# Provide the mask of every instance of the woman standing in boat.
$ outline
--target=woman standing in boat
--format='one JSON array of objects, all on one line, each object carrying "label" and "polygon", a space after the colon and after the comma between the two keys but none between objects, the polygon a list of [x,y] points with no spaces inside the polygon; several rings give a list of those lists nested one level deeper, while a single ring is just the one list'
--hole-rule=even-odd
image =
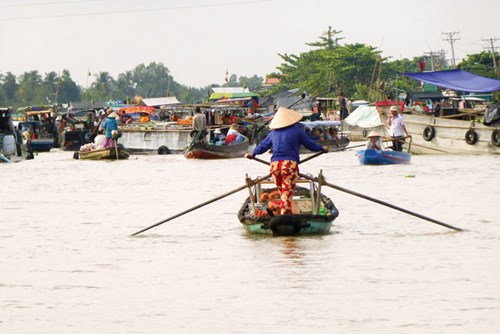
[{"label": "woman standing in boat", "polygon": [[250,159],[259,154],[266,153],[271,147],[273,152],[271,158],[270,173],[272,174],[275,184],[281,195],[280,214],[291,214],[291,199],[295,189],[299,171],[298,164],[300,160],[299,151],[300,146],[303,145],[311,151],[320,152],[318,151],[328,152],[328,147],[320,145],[310,138],[305,132],[297,123],[302,119],[302,115],[292,110],[280,107],[268,127],[272,130],[262,142],[254,149],[253,153],[247,153],[246,157]]},{"label": "woman standing in boat", "polygon": [[103,147],[106,148],[114,147],[113,142],[112,135],[112,131],[114,130],[118,130],[118,124],[116,119],[118,116],[116,112],[112,111],[112,108],[111,111],[104,122],[103,128],[105,129],[105,141]]}]

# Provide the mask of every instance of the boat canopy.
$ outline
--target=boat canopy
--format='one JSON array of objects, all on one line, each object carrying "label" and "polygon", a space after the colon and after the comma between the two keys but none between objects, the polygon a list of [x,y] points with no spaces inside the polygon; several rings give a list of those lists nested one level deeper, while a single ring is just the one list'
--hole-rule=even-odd
[{"label": "boat canopy", "polygon": [[146,98],[142,98],[141,105],[143,105],[151,107],[155,107],[159,106],[168,105],[180,104],[180,103],[175,96],[171,96],[169,97]]},{"label": "boat canopy", "polygon": [[311,121],[301,122],[299,123],[305,126],[305,127],[309,129],[313,129],[317,127],[334,127],[339,126],[342,124],[341,121],[331,121],[324,120],[320,121]]},{"label": "boat canopy", "polygon": [[119,109],[118,112],[120,115],[123,114],[129,114],[144,113],[153,114],[154,110],[154,108],[149,106],[145,106],[136,105],[128,107]]},{"label": "boat canopy", "polygon": [[405,76],[437,86],[458,91],[467,92],[492,92],[500,90],[500,80],[493,79],[480,76],[458,69],[441,71],[431,72],[419,72],[409,73],[411,72],[404,73]]},{"label": "boat canopy", "polygon": [[353,111],[345,120],[346,123],[351,126],[357,126],[363,128],[371,128],[381,126],[382,124],[379,114],[375,106],[360,106]]}]

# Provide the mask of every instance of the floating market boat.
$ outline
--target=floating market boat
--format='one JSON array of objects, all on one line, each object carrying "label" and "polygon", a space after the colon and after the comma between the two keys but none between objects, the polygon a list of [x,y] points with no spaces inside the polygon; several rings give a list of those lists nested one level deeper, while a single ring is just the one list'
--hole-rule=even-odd
[{"label": "floating market boat", "polygon": [[239,158],[243,158],[246,152],[248,152],[250,144],[248,138],[245,137],[243,141],[235,143],[230,143],[226,145],[221,145],[219,146],[211,143],[207,143],[206,141],[201,139],[200,135],[194,133],[192,142],[184,149],[184,156],[188,159],[218,159]]},{"label": "floating market boat", "polygon": [[[342,150],[346,148],[350,144],[349,133],[342,130],[342,121],[330,121],[322,120],[320,121],[310,121],[300,122],[307,130],[313,133],[317,131],[319,136],[321,136],[317,143],[322,144],[320,145],[329,147],[329,151],[332,152]],[[303,154],[312,152],[301,146],[300,153]]]},{"label": "floating market boat", "polygon": [[32,159],[35,157],[25,142],[23,142],[21,132],[15,129],[14,121],[12,119],[12,110],[9,108],[0,108],[0,162],[17,162],[26,159]]},{"label": "floating market boat", "polygon": [[24,137],[28,142],[27,144],[33,152],[48,152],[54,147],[55,143],[54,135],[47,126],[46,124],[43,124],[39,121],[23,121],[18,123],[18,128],[22,129]]},{"label": "floating market boat", "polygon": [[[85,160],[122,160],[128,159],[130,155],[129,151],[119,146],[118,148],[112,147],[114,148],[102,148],[95,150],[80,152],[82,151],[78,151],[74,153],[74,159]],[[117,151],[118,153],[118,159],[117,158]]]},{"label": "floating market boat", "polygon": [[410,114],[406,114],[406,107],[404,118],[407,129],[414,139],[414,145],[411,151],[419,153],[475,154],[500,154],[500,104],[491,104],[488,108],[483,100],[465,95],[459,97],[454,91],[476,93],[494,92],[500,90],[500,80],[483,77],[461,70],[453,70],[416,73],[404,73],[404,75],[413,79],[447,89],[446,94],[439,92],[425,92],[407,93],[410,101],[436,105],[436,101],[440,103],[440,108],[435,109],[428,113],[409,110]]},{"label": "floating market boat", "polygon": [[279,192],[274,188],[262,189],[260,185],[267,184],[274,184],[271,180],[263,181],[253,185],[250,189],[251,194],[244,202],[238,213],[238,219],[248,233],[279,236],[299,235],[325,234],[329,233],[332,223],[339,214],[339,212],[330,198],[321,193],[321,187],[314,182],[304,179],[299,179],[296,183],[310,183],[310,189],[297,185],[292,201],[292,214],[288,215],[279,215]]},{"label": "floating market boat", "polygon": [[409,164],[411,160],[411,153],[398,151],[386,150],[365,149],[363,150],[358,150],[357,154],[359,161],[362,165],[377,165],[400,164]]}]

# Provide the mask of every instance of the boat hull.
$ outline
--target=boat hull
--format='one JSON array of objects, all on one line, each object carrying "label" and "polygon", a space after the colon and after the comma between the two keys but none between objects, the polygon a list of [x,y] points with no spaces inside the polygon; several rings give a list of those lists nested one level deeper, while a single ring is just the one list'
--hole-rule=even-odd
[{"label": "boat hull", "polygon": [[184,149],[184,154],[187,159],[219,159],[240,158],[244,157],[245,153],[247,153],[249,148],[249,141],[245,140],[244,142],[235,144],[219,146],[211,145],[204,143],[197,143],[191,144]]},{"label": "boat hull", "polygon": [[[332,152],[344,150],[349,144],[350,142],[349,138],[345,137],[341,138],[332,140],[323,140],[316,142],[323,146],[325,146],[329,147],[329,151]],[[304,147],[302,146],[299,152],[302,154],[312,153],[312,151],[308,150]]]},{"label": "boat hull", "polygon": [[30,149],[34,152],[49,152],[54,146],[54,141],[51,137],[46,139],[31,139],[29,143]]},{"label": "boat hull", "polygon": [[[116,148],[108,148],[106,149],[100,149],[92,151],[82,152],[75,152],[74,159],[87,160],[117,160],[116,155]],[[118,148],[118,160],[124,160],[129,158],[130,154],[127,150],[122,148]]]},{"label": "boat hull", "polygon": [[[247,233],[251,234],[281,236],[298,235],[315,235],[328,234],[333,222],[338,217],[339,212],[331,200],[331,199],[321,193],[321,201],[323,205],[319,212],[324,214],[317,214],[313,212],[309,190],[301,187],[296,187],[295,196],[300,196],[300,199],[294,199],[292,206],[296,208],[299,207],[298,212],[288,215],[279,215],[275,216],[254,214],[253,206],[249,197],[244,202],[238,213],[238,218],[243,226]],[[275,188],[271,188],[268,192],[277,190]],[[262,206],[262,204],[254,204],[257,206]]]},{"label": "boat hull", "polygon": [[377,165],[400,164],[409,164],[411,161],[411,153],[394,151],[388,150],[383,151],[381,150],[368,149],[364,150],[360,150],[357,154],[360,164],[365,165]]},{"label": "boat hull", "polygon": [[281,236],[300,235],[308,235],[329,234],[333,220],[320,220],[324,216],[311,217],[298,217],[294,218],[290,217],[290,219],[297,219],[294,221],[292,220],[289,224],[285,224],[278,227],[274,230],[270,227],[270,219],[262,221],[246,220],[240,221],[247,233],[253,234]]},{"label": "boat hull", "polygon": [[[500,154],[500,146],[495,146],[492,141],[493,132],[500,129],[500,128],[490,127],[471,121],[448,119],[433,117],[427,115],[409,114],[403,115],[407,129],[412,137],[412,143],[410,149],[412,153],[433,154]],[[477,140],[473,143],[468,144],[466,140],[466,134],[471,128],[477,134]],[[431,137],[429,129],[425,136],[424,131],[428,127],[433,127],[434,133]],[[427,141],[424,137],[427,137]]]},{"label": "boat hull", "polygon": [[158,126],[152,129],[145,127],[140,127],[120,126],[119,130],[122,135],[120,141],[127,149],[135,153],[157,153],[160,147],[165,146],[171,153],[182,153],[184,148],[189,144],[190,140],[191,127],[183,126],[175,126],[177,127],[166,126],[162,129]]}]

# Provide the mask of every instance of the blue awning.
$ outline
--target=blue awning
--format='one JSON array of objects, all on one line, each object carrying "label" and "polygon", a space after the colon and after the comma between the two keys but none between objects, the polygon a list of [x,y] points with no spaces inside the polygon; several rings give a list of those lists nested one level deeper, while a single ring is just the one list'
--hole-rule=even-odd
[{"label": "blue awning", "polygon": [[456,70],[451,70],[432,72],[426,72],[404,73],[405,76],[421,81],[432,84],[439,87],[465,92],[492,92],[500,90],[500,80],[493,79],[480,76],[461,70],[455,69]]}]

